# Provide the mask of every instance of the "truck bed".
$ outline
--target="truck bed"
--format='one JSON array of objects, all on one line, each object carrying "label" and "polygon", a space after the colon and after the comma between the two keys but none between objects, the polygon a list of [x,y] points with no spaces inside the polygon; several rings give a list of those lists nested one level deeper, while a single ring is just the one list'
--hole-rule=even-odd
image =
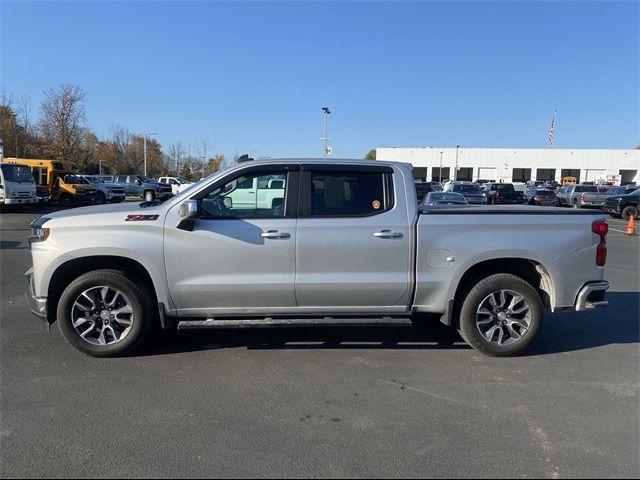
[{"label": "truck bed", "polygon": [[[416,285],[414,305],[417,311],[429,312],[448,311],[450,301],[456,296],[455,286],[459,284],[462,275],[472,267],[485,262],[502,261],[505,265],[516,264],[518,258],[528,261],[538,269],[543,269],[555,286],[549,300],[552,310],[568,308],[575,304],[577,294],[584,284],[584,279],[593,277],[595,265],[595,251],[600,238],[592,232],[591,222],[585,220],[585,215],[602,222],[605,218],[601,211],[546,207],[497,205],[493,206],[420,206],[416,224]],[[605,276],[602,267],[599,276]],[[595,281],[603,278],[591,278]]]}]

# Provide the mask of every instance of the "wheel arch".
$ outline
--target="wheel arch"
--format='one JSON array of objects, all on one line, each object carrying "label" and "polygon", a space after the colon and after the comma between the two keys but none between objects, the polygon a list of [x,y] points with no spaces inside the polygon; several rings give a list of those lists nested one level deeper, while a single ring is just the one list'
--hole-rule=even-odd
[{"label": "wheel arch", "polygon": [[153,301],[155,305],[158,305],[157,294],[157,287],[147,269],[140,263],[134,259],[118,256],[102,255],[100,256],[94,256],[75,258],[68,261],[58,266],[52,275],[49,283],[47,295],[47,319],[49,323],[55,322],[57,309],[60,298],[63,292],[72,281],[82,275],[91,271],[103,269],[111,269],[120,270],[129,274],[148,285],[151,289],[154,296]]},{"label": "wheel arch", "polygon": [[479,281],[489,276],[500,273],[508,273],[520,277],[532,286],[540,296],[545,308],[551,310],[555,302],[555,295],[552,277],[542,264],[534,260],[523,258],[500,258],[479,262],[468,268],[459,281],[450,307],[451,312],[447,324],[457,326],[460,309],[467,292]]}]

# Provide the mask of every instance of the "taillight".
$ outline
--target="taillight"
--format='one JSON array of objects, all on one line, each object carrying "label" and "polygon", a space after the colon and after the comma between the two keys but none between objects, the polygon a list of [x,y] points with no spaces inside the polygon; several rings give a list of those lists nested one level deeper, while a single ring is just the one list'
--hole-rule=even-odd
[{"label": "taillight", "polygon": [[495,197],[496,199],[499,198],[500,194],[499,190],[498,192],[497,190]]},{"label": "taillight", "polygon": [[596,258],[596,262],[597,266],[605,266],[607,253],[606,238],[608,231],[608,224],[604,221],[597,221],[592,224],[592,232],[600,236],[600,241],[597,247]]},{"label": "taillight", "polygon": [[585,193],[583,193],[585,192],[581,193],[580,197],[582,201],[584,201]]}]

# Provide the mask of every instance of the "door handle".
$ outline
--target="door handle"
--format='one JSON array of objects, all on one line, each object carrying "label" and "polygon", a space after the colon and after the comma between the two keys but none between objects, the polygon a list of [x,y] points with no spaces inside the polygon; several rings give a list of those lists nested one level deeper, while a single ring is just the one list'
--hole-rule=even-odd
[{"label": "door handle", "polygon": [[263,232],[259,235],[263,238],[270,239],[286,239],[291,237],[291,234],[286,232],[281,232],[273,230],[271,230],[267,232]]},{"label": "door handle", "polygon": [[374,233],[374,237],[381,238],[402,238],[403,234],[399,232],[397,232],[390,230],[382,230],[382,231]]}]

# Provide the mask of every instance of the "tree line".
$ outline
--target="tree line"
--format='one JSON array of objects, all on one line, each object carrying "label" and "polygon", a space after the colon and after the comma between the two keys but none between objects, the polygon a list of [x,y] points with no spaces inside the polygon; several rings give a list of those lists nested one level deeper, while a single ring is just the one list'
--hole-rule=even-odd
[{"label": "tree line", "polygon": [[[115,174],[142,173],[144,168],[144,135],[133,133],[123,126],[113,125],[108,138],[100,138],[87,126],[85,106],[86,91],[76,84],[66,84],[43,91],[44,97],[39,107],[39,117],[33,116],[33,103],[27,95],[15,98],[4,90],[0,90],[0,138],[4,143],[4,157],[48,159],[78,163],[80,172],[91,174]],[[174,143],[164,152],[160,143],[152,137],[146,136],[147,174],[152,177],[177,175],[190,180],[195,180],[219,170],[225,165],[225,156],[214,153],[207,139],[203,138],[194,146],[195,155],[191,155],[181,142]]]}]

